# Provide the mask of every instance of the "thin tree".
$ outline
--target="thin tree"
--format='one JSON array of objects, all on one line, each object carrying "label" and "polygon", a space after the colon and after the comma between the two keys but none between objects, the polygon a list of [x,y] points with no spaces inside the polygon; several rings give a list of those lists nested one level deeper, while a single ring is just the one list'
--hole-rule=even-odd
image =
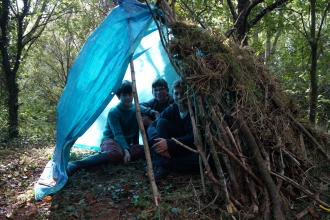
[{"label": "thin tree", "polygon": [[8,137],[10,140],[19,136],[18,110],[20,105],[18,102],[19,87],[17,81],[18,73],[21,63],[27,54],[27,53],[33,44],[41,35],[50,19],[53,17],[58,1],[51,2],[47,0],[41,2],[29,1],[28,0],[18,1],[2,0],[0,7],[0,17],[1,21],[0,24],[1,32],[0,41],[1,63],[1,67],[5,83],[5,89],[8,95],[6,103],[8,110]]},{"label": "thin tree", "polygon": [[317,71],[318,49],[318,43],[320,39],[323,25],[325,21],[325,19],[329,11],[330,5],[330,1],[327,5],[321,18],[318,31],[315,29],[317,29],[316,20],[316,0],[310,0],[310,11],[311,19],[310,34],[310,38],[308,32],[305,28],[305,37],[309,43],[311,49],[310,82],[311,89],[310,96],[310,105],[309,120],[313,123],[315,124],[316,120],[317,111],[318,89],[318,78]]}]

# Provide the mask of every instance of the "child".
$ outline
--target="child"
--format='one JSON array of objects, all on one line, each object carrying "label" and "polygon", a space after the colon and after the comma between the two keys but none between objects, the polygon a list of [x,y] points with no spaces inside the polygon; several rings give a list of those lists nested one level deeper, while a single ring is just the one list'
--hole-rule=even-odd
[{"label": "child", "polygon": [[136,117],[135,108],[133,103],[132,84],[130,81],[124,80],[116,93],[116,95],[120,101],[118,105],[110,109],[108,114],[107,121],[101,144],[101,151],[99,154],[93,155],[77,161],[69,162],[67,168],[68,177],[74,174],[73,173],[82,168],[88,168],[109,163],[118,163],[122,161],[126,165],[130,160],[135,160],[144,156],[144,150],[143,145],[139,145],[139,129]]},{"label": "child", "polygon": [[149,141],[152,146],[152,162],[153,164],[155,181],[160,182],[165,179],[168,174],[172,171],[183,173],[195,172],[199,172],[199,155],[192,152],[183,147],[178,145],[175,141],[170,139],[173,137],[185,145],[195,150],[193,130],[186,97],[185,90],[185,86],[182,80],[178,80],[173,83],[172,89],[172,93],[174,100],[174,104],[166,109],[160,114],[159,118],[150,125],[148,129],[148,133]]}]

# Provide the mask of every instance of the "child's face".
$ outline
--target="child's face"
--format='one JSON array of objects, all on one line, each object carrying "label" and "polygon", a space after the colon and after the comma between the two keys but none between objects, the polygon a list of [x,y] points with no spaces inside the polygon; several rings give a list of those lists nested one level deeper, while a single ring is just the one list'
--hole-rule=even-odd
[{"label": "child's face", "polygon": [[161,86],[158,86],[152,89],[152,93],[155,99],[156,99],[161,103],[165,103],[167,101],[168,97],[168,91],[165,87]]},{"label": "child's face", "polygon": [[121,94],[119,98],[121,106],[127,109],[131,107],[132,105],[133,97],[133,93],[124,93],[122,94]]},{"label": "child's face", "polygon": [[175,87],[173,90],[173,97],[174,101],[180,108],[180,110],[185,109],[187,106],[187,101],[185,96],[184,91],[181,87]]}]

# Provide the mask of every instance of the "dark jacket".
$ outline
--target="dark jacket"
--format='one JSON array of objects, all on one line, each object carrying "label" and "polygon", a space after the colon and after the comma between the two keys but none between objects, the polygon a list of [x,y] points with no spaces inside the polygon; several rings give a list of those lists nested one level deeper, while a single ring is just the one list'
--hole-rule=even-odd
[{"label": "dark jacket", "polygon": [[[163,118],[170,122],[172,126],[172,136],[177,140],[183,144],[193,149],[197,149],[194,143],[194,137],[190,114],[189,113],[182,119],[181,119],[178,105],[174,104],[167,108],[160,114],[159,118]],[[171,156],[176,157],[180,157],[191,153],[192,152],[177,144],[174,140],[166,139],[168,147],[168,150]],[[156,127],[158,119],[157,118],[148,128],[148,132],[149,142],[152,143],[154,139],[159,138],[163,138],[158,135]]]},{"label": "dark jacket", "polygon": [[146,102],[140,103],[140,108],[142,115],[150,116],[148,117],[152,120],[155,120],[155,118],[154,114],[152,114],[151,110],[154,110],[160,112],[158,113],[162,113],[164,109],[168,107],[169,106],[173,105],[174,101],[172,95],[168,94],[168,99],[166,103],[161,103],[156,99],[154,98]]}]

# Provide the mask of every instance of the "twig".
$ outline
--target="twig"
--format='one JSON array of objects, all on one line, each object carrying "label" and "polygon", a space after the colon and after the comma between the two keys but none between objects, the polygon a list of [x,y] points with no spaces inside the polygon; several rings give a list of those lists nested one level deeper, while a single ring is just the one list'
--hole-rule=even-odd
[{"label": "twig", "polygon": [[[206,195],[206,189],[205,180],[203,164],[201,156],[199,156],[199,161],[200,173],[202,186],[203,190],[203,194]],[[198,115],[198,110],[196,102],[196,97],[194,92],[193,94],[194,102],[195,114]],[[200,130],[197,130],[198,140],[200,145],[202,145],[203,143],[201,136],[201,134]],[[199,122],[199,118],[197,116],[196,120],[196,124],[197,126]],[[206,142],[204,142],[204,147],[203,148],[205,152],[206,146]],[[207,159],[208,161],[208,158]]]},{"label": "twig", "polygon": [[296,158],[294,158],[294,156],[292,154],[284,149],[282,149],[282,152],[293,160],[293,162],[295,162],[299,167],[300,165],[299,160],[298,162]]},{"label": "twig", "polygon": [[197,154],[200,154],[198,150],[195,150],[185,145],[179,141],[172,137],[171,139],[175,141],[176,143],[190,151]]},{"label": "twig", "polygon": [[198,210],[197,209],[198,212],[203,210],[208,207],[214,204],[215,200],[216,201],[220,194],[220,190],[219,190],[216,195],[216,196],[213,200],[213,201],[209,203],[209,204]]},{"label": "twig", "polygon": [[270,173],[275,176],[284,180],[285,181],[290,183],[300,190],[309,197],[313,200],[326,207],[326,208],[330,208],[330,205],[322,201],[316,197],[315,197],[313,193],[306,189],[302,186],[298,184],[298,183],[291,179],[278,173],[271,171]]},{"label": "twig", "polygon": [[269,220],[271,219],[270,214],[271,210],[270,212],[270,202],[269,195],[267,191],[267,189],[268,188],[264,187],[264,207],[265,205],[264,210],[264,214],[263,216],[265,220]]},{"label": "twig", "polygon": [[[206,139],[211,151],[216,167],[218,175],[220,179],[220,185],[222,192],[223,190],[225,202],[228,213],[232,213],[237,211],[236,207],[234,205],[229,198],[229,193],[228,193],[226,180],[218,157],[215,146],[212,140],[212,135],[210,129],[210,124],[204,121],[205,127],[205,133]],[[202,99],[200,95],[198,95],[197,98],[198,103],[201,111],[199,112],[203,115],[205,115],[205,111],[202,104]],[[206,120],[205,117],[204,120]]]},{"label": "twig", "polygon": [[[206,100],[207,104],[212,114],[212,118],[216,125],[218,131],[217,132],[218,136],[222,139],[218,139],[223,141],[228,148],[231,146],[227,136],[225,135],[226,133],[225,129],[217,116],[217,115],[209,100],[207,98]],[[222,155],[226,168],[233,185],[236,195],[240,195],[241,194],[240,190],[238,186],[237,179],[234,173],[228,157],[228,155]]]},{"label": "twig", "polygon": [[294,220],[295,219],[299,220],[300,219],[309,213],[308,207],[306,207],[306,208],[294,216]]},{"label": "twig", "polygon": [[[144,147],[145,155],[148,167],[148,175],[150,184],[153,192],[155,205],[158,206],[160,203],[160,196],[158,192],[157,185],[156,185],[153,173],[153,169],[150,154],[148,143],[142,120],[140,108],[141,107],[137,104],[135,106],[136,111],[136,115],[139,127],[141,132],[144,145]],[[130,61],[131,74],[132,82],[132,88],[134,96],[134,102],[139,104],[138,95],[137,97],[136,83],[133,58]]]},{"label": "twig", "polygon": [[[197,148],[206,169],[206,174],[211,180],[214,183],[218,186],[221,184],[216,180],[205,156],[205,155],[202,150],[200,143],[198,139],[198,133],[197,131],[195,118],[192,107],[189,97],[187,98],[188,102],[188,106],[190,114],[191,120],[192,125],[193,129],[195,144],[196,148]],[[189,91],[189,90],[190,89],[186,90]]]},{"label": "twig", "polygon": [[[329,157],[323,148],[313,137],[305,128],[303,125],[293,118],[293,116],[289,113],[283,110],[285,109],[283,107],[282,110],[296,125],[303,133],[316,147],[318,149],[328,162],[330,162],[330,158]],[[278,104],[279,105],[281,106],[277,100],[275,100]]]},{"label": "twig", "polygon": [[189,11],[192,16],[196,21],[197,22],[205,29],[209,29],[206,27],[207,26],[203,24],[201,20],[197,17],[193,11],[188,5],[185,1],[181,1],[181,2],[185,8]]},{"label": "twig", "polygon": [[166,45],[166,42],[164,42],[164,38],[162,28],[157,21],[157,20],[151,8],[151,7],[147,0],[146,3],[153,18],[155,22],[158,29],[158,30],[160,37],[161,42],[164,49],[168,56],[170,62],[177,73],[184,81],[186,81],[185,77],[182,73],[180,69],[175,63],[172,58],[172,56],[169,51]]},{"label": "twig", "polygon": [[223,146],[221,144],[215,137],[212,137],[213,140],[217,145],[219,147],[229,156],[245,171],[261,186],[263,187],[265,185],[259,180],[260,179],[256,177],[253,172],[252,172],[245,166],[243,164],[235,155]]},{"label": "twig", "polygon": [[238,123],[240,124],[240,128],[246,139],[248,145],[252,151],[253,152],[255,161],[257,165],[259,171],[262,177],[269,192],[271,199],[273,202],[274,218],[277,219],[285,219],[283,204],[282,200],[278,193],[276,186],[270,175],[270,173],[266,167],[265,162],[262,157],[257,144],[250,130],[246,124],[241,114],[237,119]]}]

